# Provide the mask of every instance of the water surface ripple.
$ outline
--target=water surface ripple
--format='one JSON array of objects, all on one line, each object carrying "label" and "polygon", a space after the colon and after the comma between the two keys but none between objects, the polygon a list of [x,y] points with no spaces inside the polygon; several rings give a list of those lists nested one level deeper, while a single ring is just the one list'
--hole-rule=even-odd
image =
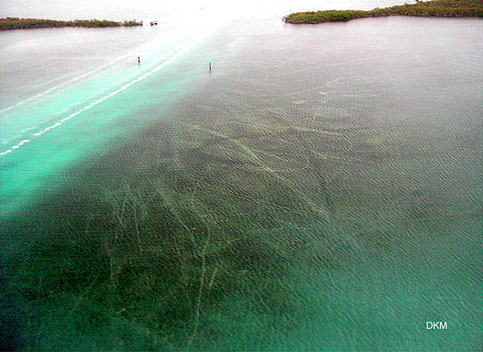
[{"label": "water surface ripple", "polygon": [[[481,144],[482,66],[481,21],[473,19],[380,18],[314,26],[290,26],[271,16],[259,20],[245,17],[195,42],[188,36],[169,42],[161,41],[145,52],[141,67],[105,60],[101,69],[69,76],[18,101],[2,102],[2,220],[2,329],[9,332],[1,343],[29,350],[89,350],[410,351],[476,351],[482,349]],[[29,137],[64,119],[76,116],[36,139]],[[427,322],[447,322],[447,330],[426,330]],[[207,61],[214,63],[209,73]]]}]

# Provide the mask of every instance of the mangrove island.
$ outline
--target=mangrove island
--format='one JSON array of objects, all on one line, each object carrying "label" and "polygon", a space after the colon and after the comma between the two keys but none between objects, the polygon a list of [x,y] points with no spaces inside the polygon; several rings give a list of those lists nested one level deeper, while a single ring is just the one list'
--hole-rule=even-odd
[{"label": "mangrove island", "polygon": [[7,17],[5,18],[0,18],[0,30],[28,29],[43,28],[79,27],[94,28],[117,27],[123,26],[126,27],[141,26],[143,25],[142,21],[133,20],[121,22],[114,21],[93,19],[89,20],[80,20],[68,21],[44,19],[21,18],[11,17]]},{"label": "mangrove island", "polygon": [[293,24],[312,24],[328,22],[341,22],[348,21],[353,19],[371,17],[396,16],[400,15],[405,16],[434,17],[483,17],[483,0],[435,0],[426,2],[416,1],[416,4],[407,4],[383,8],[376,8],[370,11],[358,10],[333,10],[321,11],[301,12],[293,13],[283,18],[285,22]]}]

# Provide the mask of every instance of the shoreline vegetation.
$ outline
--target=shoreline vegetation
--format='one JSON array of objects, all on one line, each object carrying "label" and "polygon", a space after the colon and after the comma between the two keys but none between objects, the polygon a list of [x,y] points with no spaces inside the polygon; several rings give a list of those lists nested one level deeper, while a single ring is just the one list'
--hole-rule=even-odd
[{"label": "shoreline vegetation", "polygon": [[416,1],[416,4],[407,4],[383,8],[376,8],[370,11],[358,10],[335,10],[319,11],[301,12],[293,13],[283,18],[284,22],[294,24],[313,24],[329,22],[345,22],[354,19],[372,17],[399,16],[436,17],[483,17],[483,0],[434,0],[425,2],[420,1]]},{"label": "shoreline vegetation", "polygon": [[125,27],[142,26],[144,22],[140,21],[132,20],[120,22],[115,21],[91,19],[92,20],[80,20],[68,21],[44,19],[23,18],[11,17],[7,17],[5,18],[0,18],[0,30],[30,29],[43,28],[52,28],[75,27],[97,28],[116,27]]}]

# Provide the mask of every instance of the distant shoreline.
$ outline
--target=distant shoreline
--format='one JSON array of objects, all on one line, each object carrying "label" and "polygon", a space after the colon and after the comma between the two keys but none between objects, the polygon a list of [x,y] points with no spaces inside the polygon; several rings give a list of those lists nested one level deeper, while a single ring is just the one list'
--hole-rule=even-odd
[{"label": "distant shoreline", "polygon": [[11,17],[4,18],[0,18],[0,30],[32,29],[47,28],[81,27],[90,28],[125,27],[142,26],[144,22],[134,20],[119,22],[115,21],[91,19],[92,20],[81,20],[67,21],[44,19],[23,18]]},{"label": "distant shoreline", "polygon": [[395,6],[384,8],[377,8],[369,11],[359,10],[335,10],[321,11],[301,12],[293,13],[283,18],[286,23],[297,24],[313,24],[329,22],[345,22],[354,19],[372,17],[401,16],[434,17],[483,17],[483,0],[434,0],[425,2],[419,1],[415,4],[408,4]]}]

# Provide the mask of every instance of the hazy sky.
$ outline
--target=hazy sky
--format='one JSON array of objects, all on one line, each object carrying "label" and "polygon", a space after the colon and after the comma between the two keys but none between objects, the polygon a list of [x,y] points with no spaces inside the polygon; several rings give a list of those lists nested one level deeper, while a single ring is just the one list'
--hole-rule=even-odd
[{"label": "hazy sky", "polygon": [[345,9],[349,8],[360,9],[371,9],[375,7],[383,7],[406,2],[410,3],[415,1],[407,0],[247,0],[239,1],[217,0],[92,0],[0,0],[0,17],[10,16],[51,18],[56,19],[95,18],[124,19],[128,18],[147,19],[167,13],[174,13],[179,14],[184,12],[191,13],[201,10],[222,13],[232,13],[236,12],[246,15],[261,13],[272,13],[276,15],[284,14],[288,11],[325,9]]}]

